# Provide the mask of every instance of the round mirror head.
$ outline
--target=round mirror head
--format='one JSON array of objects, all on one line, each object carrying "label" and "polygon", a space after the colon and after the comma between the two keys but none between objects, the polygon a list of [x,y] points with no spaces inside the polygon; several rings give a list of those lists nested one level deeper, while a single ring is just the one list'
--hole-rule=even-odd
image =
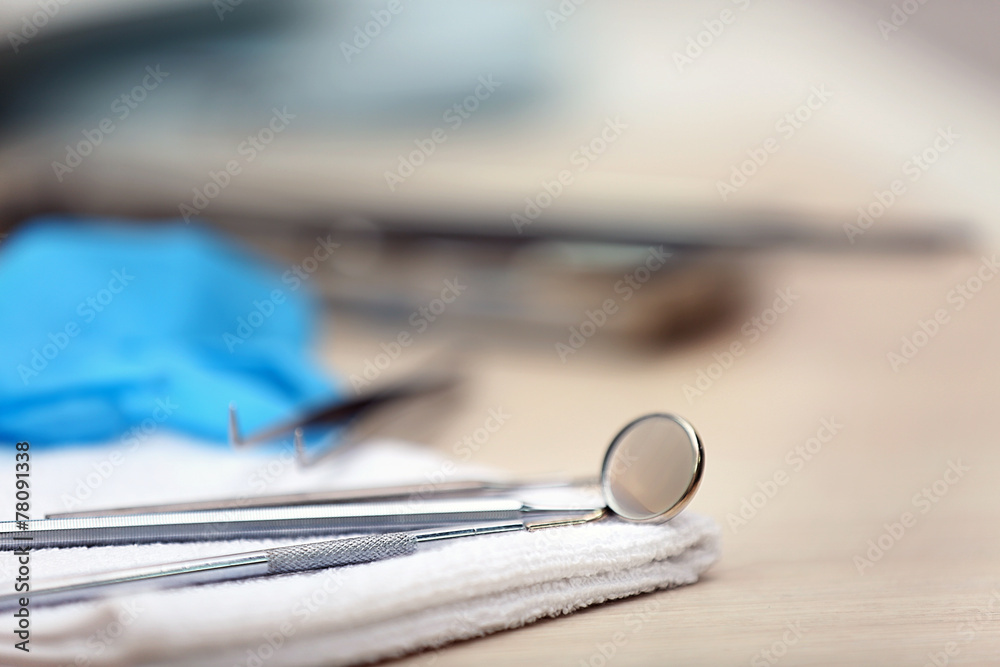
[{"label": "round mirror head", "polygon": [[665,521],[680,512],[692,499],[701,480],[704,464],[703,447],[696,432],[686,420],[669,414],[651,414],[639,418],[624,427],[611,444],[604,460],[601,478],[603,495],[610,509],[623,518],[637,522]]}]

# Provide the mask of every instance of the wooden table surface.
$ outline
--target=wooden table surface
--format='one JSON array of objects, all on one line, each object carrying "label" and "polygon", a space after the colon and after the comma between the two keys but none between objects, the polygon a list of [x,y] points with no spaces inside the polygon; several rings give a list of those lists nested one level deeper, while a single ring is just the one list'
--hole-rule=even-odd
[{"label": "wooden table surface", "polygon": [[[703,485],[690,510],[715,517],[724,533],[722,559],[695,585],[608,604],[399,660],[406,667],[526,664],[563,665],[983,664],[1000,662],[1000,486],[1000,353],[1000,279],[977,282],[975,275],[994,277],[993,252],[939,257],[788,255],[764,257],[753,263],[753,301],[745,306],[744,321],[756,316],[773,321],[754,341],[739,321],[710,336],[657,353],[626,351],[593,340],[564,365],[549,345],[526,349],[490,345],[475,359],[472,385],[458,415],[431,442],[447,453],[486,419],[489,409],[502,407],[511,418],[471,459],[526,475],[562,471],[577,475],[594,474],[609,438],[631,417],[658,409],[688,416],[706,442],[707,467]],[[342,371],[356,372],[382,339],[342,324],[329,354]],[[779,290],[789,290],[795,302],[775,319],[767,312]],[[724,369],[709,366],[737,340],[746,352]],[[888,353],[902,353],[904,336],[922,345],[894,370]],[[684,385],[695,385],[700,369],[716,377],[700,396],[685,395]],[[922,321],[934,336],[919,336]]]}]

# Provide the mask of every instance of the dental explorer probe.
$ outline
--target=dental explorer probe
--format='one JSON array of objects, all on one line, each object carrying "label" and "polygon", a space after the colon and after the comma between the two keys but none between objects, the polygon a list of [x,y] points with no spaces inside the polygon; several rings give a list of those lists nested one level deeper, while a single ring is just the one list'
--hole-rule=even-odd
[{"label": "dental explorer probe", "polygon": [[22,598],[29,598],[32,604],[53,604],[102,598],[114,593],[154,588],[168,588],[306,571],[338,566],[370,562],[414,553],[421,543],[464,537],[576,524],[599,519],[606,511],[599,508],[581,516],[536,523],[520,521],[438,529],[416,532],[369,535],[267,549],[243,553],[198,559],[53,580],[34,587],[30,591],[0,596],[0,611],[17,609]]}]

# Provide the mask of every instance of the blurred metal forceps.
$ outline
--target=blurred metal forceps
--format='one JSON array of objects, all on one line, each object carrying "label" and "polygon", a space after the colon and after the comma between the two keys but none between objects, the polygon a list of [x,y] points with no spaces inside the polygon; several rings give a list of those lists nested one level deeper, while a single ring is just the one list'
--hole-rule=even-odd
[{"label": "blurred metal forceps", "polygon": [[304,443],[304,429],[308,427],[345,425],[374,410],[391,404],[449,390],[458,385],[461,378],[456,374],[428,374],[406,380],[354,396],[346,400],[338,400],[330,404],[316,408],[297,418],[264,429],[247,437],[241,436],[236,405],[232,402],[229,406],[229,440],[231,445],[237,448],[264,443],[291,432],[293,436],[296,460],[299,466],[309,466],[329,451],[325,450],[310,459],[307,455]]}]

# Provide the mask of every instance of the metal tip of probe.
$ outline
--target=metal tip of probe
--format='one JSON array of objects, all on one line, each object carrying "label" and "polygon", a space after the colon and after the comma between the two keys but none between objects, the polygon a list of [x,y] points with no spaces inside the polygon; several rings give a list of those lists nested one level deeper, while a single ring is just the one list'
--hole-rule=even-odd
[{"label": "metal tip of probe", "polygon": [[240,432],[237,415],[237,411],[235,402],[230,402],[228,407],[229,411],[229,422],[228,426],[229,444],[234,448],[243,444]]},{"label": "metal tip of probe", "polygon": [[294,429],[293,437],[296,460],[301,467],[307,464],[304,442],[303,429],[300,427]]}]

